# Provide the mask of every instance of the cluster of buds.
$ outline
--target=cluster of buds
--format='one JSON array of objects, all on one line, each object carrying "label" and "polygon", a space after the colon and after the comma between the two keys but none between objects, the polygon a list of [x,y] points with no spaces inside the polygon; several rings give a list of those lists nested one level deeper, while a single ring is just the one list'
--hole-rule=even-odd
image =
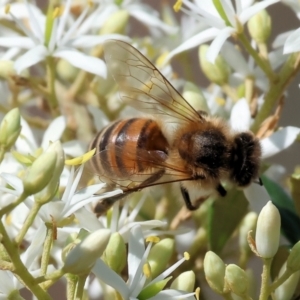
[{"label": "cluster of buds", "polygon": [[[270,200],[264,207],[257,218],[256,214],[252,212],[247,215],[241,225],[240,245],[242,249],[246,248],[246,237],[248,233],[248,249],[253,251],[256,255],[262,259],[265,266],[269,268],[271,262],[278,250],[279,246],[281,220],[279,212],[275,205]],[[251,299],[249,294],[251,281],[247,272],[238,266],[233,264],[226,265],[220,257],[211,251],[209,251],[204,258],[204,270],[207,281],[212,290],[225,297],[232,293],[246,299]],[[273,283],[269,284],[268,280],[265,281],[266,287],[263,282],[261,292],[269,295],[275,291],[276,299],[282,299],[286,300],[291,299],[299,281],[300,273],[300,240],[291,250],[287,260],[282,266],[277,278]],[[256,229],[255,240],[250,236],[256,222]],[[269,275],[263,273],[263,277]]]}]

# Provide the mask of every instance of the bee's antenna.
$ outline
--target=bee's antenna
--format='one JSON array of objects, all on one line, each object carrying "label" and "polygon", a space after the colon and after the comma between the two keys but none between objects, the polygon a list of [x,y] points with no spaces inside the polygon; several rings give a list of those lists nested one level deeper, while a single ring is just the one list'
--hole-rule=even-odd
[{"label": "bee's antenna", "polygon": [[261,178],[259,177],[258,179],[253,181],[255,183],[261,185],[259,186],[263,186],[263,183]]}]

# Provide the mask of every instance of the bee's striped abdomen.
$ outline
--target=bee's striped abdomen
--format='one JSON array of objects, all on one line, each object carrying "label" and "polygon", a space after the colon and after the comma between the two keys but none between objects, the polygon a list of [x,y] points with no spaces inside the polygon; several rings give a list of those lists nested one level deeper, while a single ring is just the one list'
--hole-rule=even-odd
[{"label": "bee's striped abdomen", "polygon": [[147,155],[151,155],[151,151],[159,150],[167,153],[168,143],[166,139],[163,135],[157,123],[153,119],[132,118],[130,119],[122,120],[112,123],[99,132],[93,141],[90,146],[91,149],[96,148],[96,159],[93,160],[93,168],[96,173],[101,174],[108,177],[119,178],[119,179],[128,178],[132,175],[140,173],[151,167],[151,160],[147,159]]}]

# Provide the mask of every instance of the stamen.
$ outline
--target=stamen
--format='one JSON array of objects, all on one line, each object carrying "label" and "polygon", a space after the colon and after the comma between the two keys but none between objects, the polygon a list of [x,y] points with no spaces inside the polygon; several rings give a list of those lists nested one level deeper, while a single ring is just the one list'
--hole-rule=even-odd
[{"label": "stamen", "polygon": [[151,268],[148,262],[144,264],[143,267],[143,273],[147,279],[151,277]]},{"label": "stamen", "polygon": [[181,9],[183,3],[182,0],[177,0],[173,7],[173,8],[175,12],[179,12]]},{"label": "stamen", "polygon": [[156,236],[150,236],[146,238],[146,242],[157,243],[160,241],[160,238]]}]

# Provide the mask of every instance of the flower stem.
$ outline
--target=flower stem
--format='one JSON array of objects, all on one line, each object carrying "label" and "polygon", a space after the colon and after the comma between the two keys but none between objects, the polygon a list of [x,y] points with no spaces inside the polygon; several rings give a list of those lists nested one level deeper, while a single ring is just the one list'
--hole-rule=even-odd
[{"label": "flower stem", "polygon": [[0,211],[0,219],[6,214],[8,213],[16,207],[26,199],[28,195],[27,194],[23,192],[19,197],[18,199],[13,202],[2,209]]},{"label": "flower stem", "polygon": [[76,286],[78,281],[78,277],[79,276],[68,273],[66,277],[67,277],[67,300],[74,300],[75,296]]},{"label": "flower stem", "polygon": [[15,239],[15,242],[19,245],[22,241],[28,230],[33,223],[37,214],[41,207],[41,205],[37,203],[34,203],[34,205],[30,211],[24,223]]},{"label": "flower stem", "polygon": [[53,241],[53,234],[54,230],[53,228],[53,224],[49,223],[46,223],[47,230],[46,239],[45,239],[43,251],[41,261],[41,275],[45,275],[47,272],[47,270],[49,262],[51,249]]},{"label": "flower stem", "polygon": [[277,78],[277,76],[273,71],[268,63],[266,63],[266,61],[262,59],[258,53],[251,45],[248,39],[243,32],[238,35],[239,40],[247,51],[253,58],[259,67],[261,68],[268,78],[270,82],[275,82]]},{"label": "flower stem", "polygon": [[292,274],[288,269],[287,269],[282,276],[273,282],[269,287],[269,292],[271,293],[289,278]]},{"label": "flower stem", "polygon": [[279,81],[275,83],[276,82],[271,82],[271,84],[268,92],[266,93],[264,101],[262,106],[256,117],[254,122],[252,126],[252,131],[257,132],[259,128],[262,123],[270,114],[273,109],[276,102],[280,99],[293,77],[295,77],[298,72],[300,68],[300,53],[296,54],[292,54],[281,69],[279,75]]},{"label": "flower stem", "polygon": [[59,109],[58,102],[55,90],[55,67],[54,58],[49,56],[46,58],[47,68],[47,83],[49,95],[49,97],[47,97],[50,108],[53,116],[55,117],[60,115]]},{"label": "flower stem", "polygon": [[0,147],[0,164],[2,162],[5,154],[5,148],[1,146]]},{"label": "flower stem", "polygon": [[10,258],[14,265],[15,269],[14,273],[19,277],[20,277],[23,282],[28,289],[35,295],[37,299],[42,300],[51,300],[51,298],[39,285],[35,283],[35,280],[24,265],[20,258],[18,249],[19,250],[17,245],[11,241],[9,237],[1,220],[0,221],[0,232],[2,236],[2,243],[4,246]]},{"label": "flower stem", "polygon": [[264,259],[263,262],[263,270],[262,275],[261,288],[260,293],[259,300],[267,300],[270,294],[269,286],[270,274],[270,270],[272,259],[272,258],[268,259]]},{"label": "flower stem", "polygon": [[87,274],[83,275],[78,276],[78,280],[76,290],[76,298],[74,299],[79,300],[83,299],[84,290],[84,286],[87,278]]}]

